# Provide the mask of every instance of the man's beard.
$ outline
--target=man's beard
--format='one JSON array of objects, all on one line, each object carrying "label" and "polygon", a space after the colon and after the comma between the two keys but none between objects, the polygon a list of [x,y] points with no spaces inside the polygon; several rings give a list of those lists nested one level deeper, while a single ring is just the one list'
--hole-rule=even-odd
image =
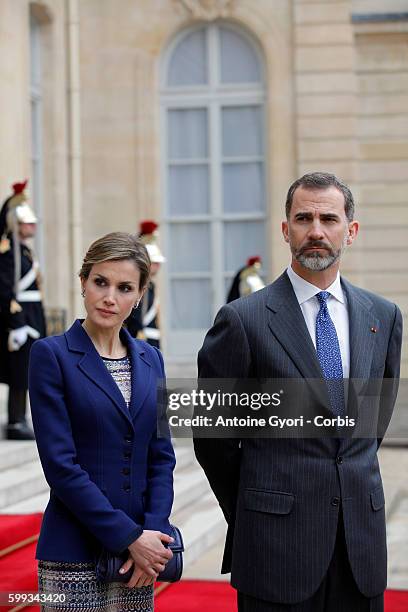
[{"label": "man's beard", "polygon": [[[313,271],[323,271],[327,269],[339,260],[346,246],[347,240],[347,232],[345,234],[342,246],[336,250],[330,245],[322,241],[317,241],[311,242],[297,250],[291,246],[292,255],[303,267]],[[308,248],[319,247],[326,249],[326,253],[323,255],[321,251],[310,252],[306,252]]]}]

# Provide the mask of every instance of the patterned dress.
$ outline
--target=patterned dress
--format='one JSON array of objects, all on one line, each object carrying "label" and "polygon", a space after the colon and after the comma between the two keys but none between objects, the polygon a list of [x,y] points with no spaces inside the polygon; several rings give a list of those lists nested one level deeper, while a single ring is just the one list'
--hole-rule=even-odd
[{"label": "patterned dress", "polygon": [[[144,587],[130,589],[121,583],[103,583],[97,580],[94,562],[67,562],[39,561],[38,570],[39,593],[48,596],[46,604],[41,606],[42,612],[153,612],[153,585]],[[131,365],[128,356],[120,359],[102,359],[120,389],[128,407],[131,399]],[[60,598],[50,596],[54,594],[60,594]]]}]

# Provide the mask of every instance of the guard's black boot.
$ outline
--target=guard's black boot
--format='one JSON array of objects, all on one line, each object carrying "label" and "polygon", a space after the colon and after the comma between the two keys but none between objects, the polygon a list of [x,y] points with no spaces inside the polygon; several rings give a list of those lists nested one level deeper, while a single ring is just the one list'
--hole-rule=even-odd
[{"label": "guard's black boot", "polygon": [[35,436],[33,430],[28,426],[26,422],[21,422],[17,423],[6,425],[6,439],[11,440],[34,440]]},{"label": "guard's black boot", "polygon": [[8,407],[8,424],[5,430],[7,440],[35,440],[34,432],[32,430],[27,424],[25,416],[26,412],[26,407],[27,391],[23,389],[9,388]]}]

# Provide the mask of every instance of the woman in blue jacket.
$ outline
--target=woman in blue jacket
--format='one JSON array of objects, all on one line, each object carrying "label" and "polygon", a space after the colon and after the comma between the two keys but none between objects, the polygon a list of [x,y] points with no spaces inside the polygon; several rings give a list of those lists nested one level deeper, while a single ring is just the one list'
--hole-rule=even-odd
[{"label": "woman in blue jacket", "polygon": [[[48,602],[42,609],[89,610],[153,610],[153,581],[173,554],[165,545],[171,541],[169,520],[173,499],[174,452],[169,437],[157,436],[157,384],[164,376],[163,360],[159,350],[142,341],[133,339],[122,325],[134,307],[138,306],[149,279],[150,261],[146,250],[136,237],[126,233],[114,232],[92,243],[86,255],[79,275],[87,315],[84,321],[77,320],[65,334],[39,340],[33,345],[30,361],[30,400],[36,439],[45,476],[50,486],[50,500],[45,511],[37,549],[40,594],[66,593],[65,604]],[[100,583],[95,576],[95,560],[103,548],[115,553],[129,551],[129,558],[124,567],[125,571],[133,565],[133,574],[127,585]]]}]

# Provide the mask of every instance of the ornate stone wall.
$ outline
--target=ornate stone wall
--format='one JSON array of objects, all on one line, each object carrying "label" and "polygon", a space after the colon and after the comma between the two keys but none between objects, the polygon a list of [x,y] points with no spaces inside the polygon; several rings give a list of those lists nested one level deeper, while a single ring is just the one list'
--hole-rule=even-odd
[{"label": "ornate stone wall", "polygon": [[[45,0],[35,4],[44,24],[42,29],[44,100],[44,232],[46,236],[46,295],[50,306],[68,306],[70,317],[78,313],[76,268],[78,257],[93,238],[113,229],[135,230],[141,217],[161,218],[163,197],[160,166],[163,152],[160,107],[162,61],[168,45],[182,29],[196,23],[226,18],[246,29],[259,43],[266,69],[267,204],[269,216],[271,279],[288,263],[288,252],[279,234],[284,198],[289,183],[299,174],[312,169],[330,170],[349,181],[357,196],[362,225],[361,235],[344,261],[344,272],[351,280],[397,301],[408,315],[408,281],[406,267],[408,236],[408,89],[407,58],[408,22],[403,16],[406,0],[163,0]],[[29,0],[1,0],[0,5],[0,82],[2,86],[2,111],[0,115],[0,193],[5,197],[9,183],[30,173],[29,42]],[[387,12],[399,12],[399,20],[383,17]],[[408,355],[404,351],[404,372],[408,371]],[[75,80],[75,59],[80,69]]]}]

